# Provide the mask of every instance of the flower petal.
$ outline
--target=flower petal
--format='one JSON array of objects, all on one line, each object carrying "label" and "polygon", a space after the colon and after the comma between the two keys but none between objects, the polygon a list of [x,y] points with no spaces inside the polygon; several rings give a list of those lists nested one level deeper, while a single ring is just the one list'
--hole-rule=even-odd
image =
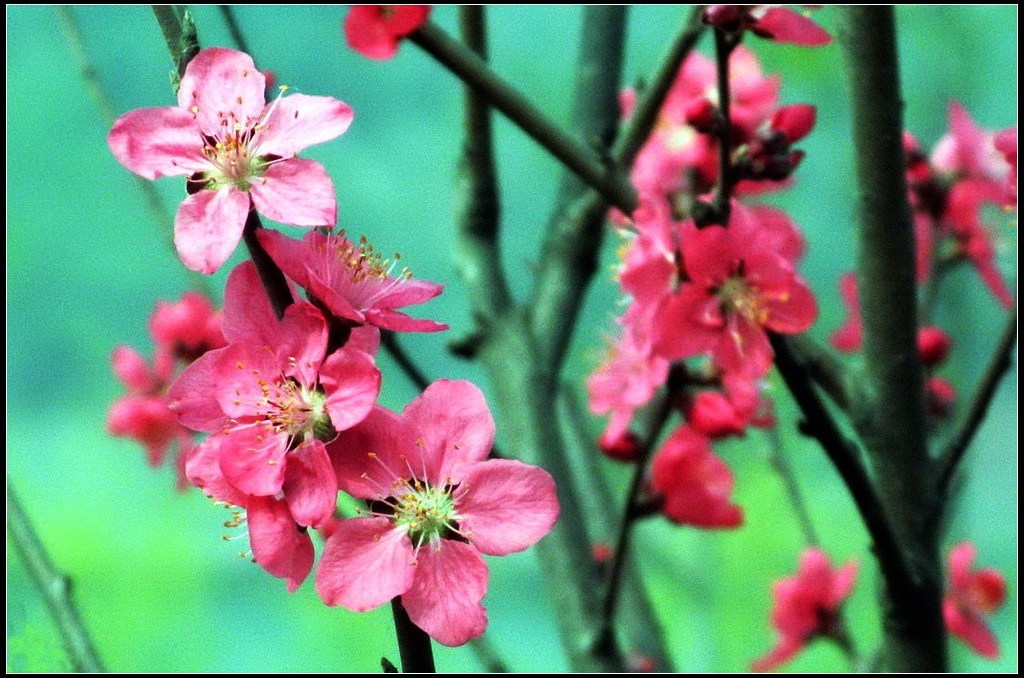
[{"label": "flower petal", "polygon": [[356,426],[340,432],[337,439],[327,446],[340,488],[349,494],[361,499],[385,498],[389,495],[396,477],[391,467],[404,471],[406,466],[401,462],[400,456],[415,448],[414,438],[398,415],[385,408],[377,406]]},{"label": "flower petal", "polygon": [[339,431],[350,428],[366,418],[375,404],[380,388],[381,375],[370,356],[356,349],[343,347],[330,355],[324,362],[320,370],[320,381],[327,395],[326,406],[334,428]]},{"label": "flower petal", "polygon": [[249,196],[232,186],[216,190],[202,190],[187,197],[178,209],[175,221],[174,241],[181,260],[191,269],[207,274],[215,272],[231,255],[241,239],[250,204]]},{"label": "flower petal", "polygon": [[235,267],[228,276],[224,296],[224,303],[222,326],[225,338],[232,343],[247,343],[259,345],[270,343],[268,340],[276,337],[279,320],[264,289],[254,262],[248,259]]},{"label": "flower petal", "polygon": [[[493,447],[495,425],[483,394],[476,386],[467,381],[439,380],[430,385],[420,396],[406,407],[401,417],[418,437],[416,444],[422,455],[428,481],[435,486],[459,478],[460,466],[485,459]],[[413,461],[413,469],[419,469]]]},{"label": "flower petal", "polygon": [[363,312],[366,322],[383,329],[401,332],[435,332],[449,330],[449,325],[426,319],[417,319],[397,311],[384,309],[370,308]]},{"label": "flower petal", "polygon": [[192,449],[187,455],[185,463],[185,473],[188,480],[211,498],[237,506],[245,506],[248,501],[249,497],[227,482],[220,467],[221,442],[226,438],[222,435],[213,435]]},{"label": "flower petal", "polygon": [[240,124],[250,128],[261,118],[265,105],[265,76],[256,68],[252,58],[248,54],[227,48],[213,47],[200,51],[189,63],[181,80],[178,92],[178,103],[182,110],[193,115],[204,133],[213,136],[219,135],[227,125]]},{"label": "flower petal", "polygon": [[943,603],[943,614],[946,628],[955,636],[964,642],[975,652],[990,659],[996,659],[999,655],[999,649],[998,640],[982,619],[977,615],[962,608],[955,600],[948,598]]},{"label": "flower petal", "polygon": [[270,424],[262,422],[244,426],[238,426],[222,434],[220,458],[220,466],[226,480],[244,493],[255,496],[273,496],[280,492],[284,482],[285,460],[288,444],[288,436],[276,433]]},{"label": "flower petal", "polygon": [[223,365],[234,358],[238,349],[229,346],[206,353],[186,368],[170,388],[168,392],[168,403],[182,425],[196,431],[211,433],[218,431],[223,427],[227,417],[219,404],[218,395],[222,389],[220,383],[223,373]]},{"label": "flower petal", "polygon": [[479,603],[486,593],[488,580],[488,567],[473,545],[444,539],[439,549],[426,546],[419,551],[416,575],[411,587],[402,596],[402,602],[412,621],[439,643],[452,647],[461,645],[483,634],[487,624],[486,609]]},{"label": "flower petal", "polygon": [[305,148],[331,140],[339,136],[347,130],[353,120],[353,110],[346,104],[332,97],[295,94],[281,97],[270,105],[270,113],[265,123],[266,127],[259,133],[258,142],[259,155],[270,154],[288,158]]},{"label": "flower petal", "polygon": [[326,542],[315,579],[317,592],[326,605],[339,605],[353,611],[363,612],[377,607],[409,589],[417,572],[414,549],[404,531],[393,528],[389,520],[381,517],[345,519]]},{"label": "flower petal", "polygon": [[303,444],[288,453],[283,487],[284,497],[292,516],[298,524],[318,527],[330,519],[335,511],[338,490],[337,481],[323,442],[314,439],[311,443]]},{"label": "flower petal", "polygon": [[253,202],[258,212],[266,217],[285,224],[310,227],[331,226],[335,225],[337,209],[333,183],[322,165],[312,160],[293,158],[288,160],[276,161],[259,177],[252,181],[250,190]]},{"label": "flower petal", "polygon": [[504,555],[524,550],[534,544],[551,531],[559,515],[559,506],[553,478],[543,469],[512,460],[490,460],[469,466],[462,476],[456,500],[460,529],[481,552],[490,555]]},{"label": "flower petal", "polygon": [[795,11],[780,7],[774,7],[767,10],[763,16],[757,21],[754,27],[755,32],[778,42],[803,46],[822,46],[832,43],[832,37],[818,24]]},{"label": "flower petal", "polygon": [[187,111],[173,107],[136,109],[118,118],[108,135],[108,146],[117,160],[131,171],[147,179],[153,180],[163,176],[185,176],[210,168],[210,163],[202,153],[203,141],[198,124]]},{"label": "flower petal", "polygon": [[311,539],[306,529],[296,524],[284,502],[268,497],[253,497],[246,506],[248,532],[254,560],[273,576],[286,579],[286,585],[289,592],[294,592],[307,577],[312,568],[314,560],[314,551]]}]

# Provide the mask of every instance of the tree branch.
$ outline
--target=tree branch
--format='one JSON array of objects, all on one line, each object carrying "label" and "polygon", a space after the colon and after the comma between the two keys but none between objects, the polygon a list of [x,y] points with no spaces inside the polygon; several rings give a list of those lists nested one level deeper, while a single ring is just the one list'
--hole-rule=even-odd
[{"label": "tree branch", "polygon": [[9,477],[7,477],[7,530],[16,551],[48,608],[57,626],[66,651],[76,672],[106,672],[104,667],[86,630],[71,597],[71,581],[56,571],[45,549],[18,500]]},{"label": "tree branch", "polygon": [[866,414],[854,418],[877,475],[880,496],[905,551],[905,560],[913,566],[911,588],[906,588],[883,566],[886,579],[884,621],[889,669],[902,672],[942,672],[947,669],[946,636],[941,610],[943,581],[939,547],[939,523],[943,500],[936,487],[935,466],[928,456],[924,410],[924,376],[916,346],[916,319],[915,240],[908,199],[902,138],[903,126],[894,10],[890,7],[841,7],[843,23],[840,37],[851,87],[853,130],[860,201],[857,274],[862,305],[867,403],[863,403]]},{"label": "tree branch", "polygon": [[567,134],[524,96],[489,68],[486,62],[465,46],[449,37],[441,28],[429,21],[408,37],[468,85],[482,93],[494,107],[500,111],[565,165],[603,195],[608,202],[630,214],[637,205],[637,195],[624,172],[612,164],[604,162],[601,157],[585,144]]},{"label": "tree branch", "polygon": [[953,477],[985,417],[1000,382],[1012,365],[1012,354],[1017,335],[1017,312],[1015,309],[1009,316],[999,341],[968,408],[965,416],[938,459],[939,490],[947,495]]},{"label": "tree branch", "polygon": [[852,377],[841,362],[825,347],[819,344],[806,334],[790,335],[787,341],[790,349],[807,370],[809,375],[840,409],[847,410],[850,406],[850,381]]},{"label": "tree branch", "polygon": [[247,42],[235,15],[233,6],[227,5],[218,5],[218,9],[224,19],[232,39],[239,50],[251,55]]},{"label": "tree branch", "polygon": [[[487,97],[471,87],[466,85],[464,103],[464,142],[457,174],[456,242],[455,259],[458,272],[464,283],[473,312],[480,323],[507,312],[513,305],[501,260],[499,234],[500,204],[494,158],[490,107]],[[483,60],[487,59],[485,8],[481,6],[462,6],[460,10],[460,24],[465,45]]]},{"label": "tree branch", "polygon": [[172,86],[176,95],[178,86],[188,64],[200,50],[196,28],[191,14],[184,6],[170,5],[151,5],[166,43],[175,67],[176,77],[172,77]]}]

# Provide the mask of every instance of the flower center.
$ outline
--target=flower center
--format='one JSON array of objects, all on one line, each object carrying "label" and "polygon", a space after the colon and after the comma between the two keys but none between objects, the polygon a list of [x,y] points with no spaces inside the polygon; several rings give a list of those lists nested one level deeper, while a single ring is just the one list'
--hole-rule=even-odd
[{"label": "flower center", "polygon": [[204,144],[203,153],[215,168],[206,177],[215,183],[215,187],[230,184],[244,191],[249,191],[251,180],[266,171],[267,163],[254,156],[253,140],[260,125],[254,124],[245,125],[224,119],[221,122],[223,130],[217,137],[204,136]]},{"label": "flower center", "polygon": [[333,440],[337,435],[326,408],[326,395],[318,389],[309,389],[289,378],[278,384],[270,385],[263,381],[259,382],[264,395],[260,416],[262,420],[268,423],[276,432],[288,435],[295,445],[310,436],[325,442]]},{"label": "flower center", "polygon": [[741,276],[733,276],[728,279],[716,290],[716,294],[719,298],[723,315],[732,312],[738,314],[755,324],[762,325],[768,320],[768,311],[763,305],[758,291],[750,285],[746,278]]},{"label": "flower center", "polygon": [[[342,229],[338,233],[338,243],[335,249],[335,253],[338,259],[349,271],[353,283],[360,283],[370,279],[388,280],[401,257],[399,253],[395,253],[392,259],[385,258],[364,236],[360,236],[358,245],[344,237],[346,232]],[[413,277],[410,267],[403,267],[396,279],[403,280]]]},{"label": "flower center", "polygon": [[396,481],[393,492],[394,521],[396,525],[406,527],[411,541],[417,548],[426,543],[436,546],[442,538],[451,536],[458,531],[458,515],[451,492],[453,488],[448,486],[438,487],[431,487],[429,483],[414,479]]}]

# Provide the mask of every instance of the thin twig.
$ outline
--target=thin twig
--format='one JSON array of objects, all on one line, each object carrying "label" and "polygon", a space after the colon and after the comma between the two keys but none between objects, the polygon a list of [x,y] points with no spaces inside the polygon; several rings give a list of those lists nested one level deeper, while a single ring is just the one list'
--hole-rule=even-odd
[{"label": "thin twig", "polygon": [[191,13],[182,6],[174,5],[151,5],[163,35],[175,67],[177,78],[172,78],[173,88],[176,95],[178,86],[188,64],[200,50],[196,28]]},{"label": "thin twig", "polygon": [[1012,352],[1017,338],[1017,312],[1015,308],[1009,316],[1001,336],[967,410],[965,416],[938,459],[939,471],[939,488],[943,493],[947,493],[954,475],[984,419],[1001,381],[1012,365]]},{"label": "thin twig", "polygon": [[597,649],[615,647],[614,624],[616,611],[622,589],[622,578],[629,553],[633,528],[640,514],[639,510],[643,503],[641,492],[647,471],[647,463],[673,410],[673,397],[671,386],[667,392],[663,392],[653,407],[653,414],[647,428],[647,433],[637,450],[634,473],[626,498],[625,509],[620,521],[620,526],[604,591],[601,618],[601,626],[596,636],[595,645]]},{"label": "thin twig", "polygon": [[218,5],[218,8],[224,19],[233,41],[239,50],[251,55],[247,42],[235,15],[233,6],[225,5]]},{"label": "thin twig", "polygon": [[[116,112],[99,79],[96,69],[88,55],[80,28],[72,10],[69,6],[57,6],[56,10],[61,23],[63,33],[81,71],[83,82],[99,109],[102,121],[108,126],[112,125],[116,117]],[[167,234],[167,244],[173,248],[173,220],[168,214],[156,186],[153,182],[132,173],[132,178],[145,200],[147,208],[157,223]],[[184,267],[191,286],[208,298],[213,298],[207,278],[201,274]]]},{"label": "thin twig", "polygon": [[291,290],[284,275],[267,253],[257,237],[258,231],[263,228],[261,220],[257,212],[252,208],[248,214],[246,223],[243,232],[243,240],[256,267],[261,281],[271,303],[278,318],[283,318],[286,309],[294,300]]},{"label": "thin twig", "polygon": [[852,378],[844,366],[829,349],[819,344],[806,334],[790,335],[788,342],[791,349],[808,371],[809,375],[840,409],[846,410],[850,405],[850,387],[848,383]]},{"label": "thin twig", "polygon": [[771,333],[770,340],[775,353],[775,364],[804,417],[804,432],[818,440],[848,489],[873,541],[876,555],[886,575],[909,586],[912,578],[893,528],[867,471],[861,461],[855,445],[842,433],[807,377],[806,370],[793,353],[785,336]]},{"label": "thin twig", "polygon": [[773,426],[766,431],[766,436],[769,441],[769,449],[768,460],[779,476],[791,505],[797,517],[805,542],[813,546],[817,546],[821,543],[810,517],[807,506],[798,484],[793,470],[783,451],[781,437],[777,426]]},{"label": "thin twig", "polygon": [[422,391],[428,387],[431,381],[415,362],[398,341],[396,333],[388,330],[381,330],[381,344],[403,372],[416,387]]},{"label": "thin twig", "polygon": [[602,194],[607,201],[629,214],[638,206],[637,194],[623,171],[613,164],[605,161],[587,145],[568,135],[516,89],[489,68],[486,62],[469,49],[447,35],[440,27],[428,21],[409,38],[466,83],[484,94],[492,106],[499,110],[587,183]]},{"label": "thin twig", "polygon": [[717,223],[724,226],[728,224],[731,208],[730,203],[733,185],[732,158],[732,122],[730,116],[730,106],[731,98],[729,82],[729,62],[731,54],[738,43],[730,37],[723,29],[716,27],[713,32],[715,45],[719,119],[717,127],[719,168],[718,179],[713,201],[714,214],[711,223]]},{"label": "thin twig", "polygon": [[7,529],[14,547],[40,594],[44,599],[57,626],[67,654],[76,672],[106,672],[91,639],[71,598],[71,582],[54,568],[49,556],[19,502],[9,476],[7,480]]},{"label": "thin twig", "polygon": [[690,15],[677,34],[654,74],[641,92],[634,111],[613,147],[612,156],[618,165],[625,167],[630,166],[647,139],[657,120],[663,103],[680,72],[680,65],[693,49],[706,27],[702,20],[704,6],[699,5],[692,8]]}]

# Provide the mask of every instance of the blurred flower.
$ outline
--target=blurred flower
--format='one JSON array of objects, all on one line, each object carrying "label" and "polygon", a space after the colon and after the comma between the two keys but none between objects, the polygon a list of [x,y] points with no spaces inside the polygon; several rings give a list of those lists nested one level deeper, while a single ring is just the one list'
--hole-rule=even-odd
[{"label": "blurred flower", "polygon": [[965,540],[950,550],[948,559],[950,587],[943,604],[943,611],[946,627],[952,634],[964,642],[975,652],[990,659],[996,659],[999,655],[998,641],[984,620],[1001,607],[1006,598],[1006,581],[1000,573],[989,567],[971,571],[976,554],[975,546]]},{"label": "blurred flower", "polygon": [[926,367],[934,367],[943,363],[947,358],[952,345],[952,341],[946,332],[937,326],[927,326],[918,329],[917,340],[918,350],[922,364]]},{"label": "blurred flower", "polygon": [[327,307],[330,312],[354,325],[370,325],[398,332],[434,332],[448,329],[447,325],[426,319],[415,319],[394,309],[427,301],[441,294],[443,286],[432,282],[412,279],[411,269],[404,268],[396,275],[391,275],[398,262],[398,254],[392,259],[386,259],[363,237],[357,245],[345,237],[344,231],[329,235],[319,232],[308,232],[301,242],[275,231],[263,229],[257,234],[261,243],[284,274]]},{"label": "blurred flower", "polygon": [[488,568],[480,554],[503,555],[523,551],[551,531],[559,512],[553,478],[544,470],[512,460],[486,460],[493,444],[494,424],[481,391],[468,382],[443,380],[433,383],[399,415],[378,407],[362,424],[342,433],[331,451],[339,484],[348,494],[371,501],[369,515],[343,521],[326,543],[316,577],[316,589],[325,603],[365,612],[399,595],[411,621],[443,645],[458,646],[482,634],[487,625],[486,611],[480,603],[487,590]]},{"label": "blurred flower", "polygon": [[179,302],[171,303],[159,301],[149,323],[151,334],[159,347],[171,353],[185,362],[190,363],[208,351],[225,346],[225,340],[222,333],[220,315],[208,300],[198,292],[190,291],[184,294]]},{"label": "blurred flower", "polygon": [[276,221],[301,226],[333,226],[337,215],[333,184],[320,163],[294,157],[303,148],[333,139],[345,131],[353,118],[351,108],[337,99],[296,94],[264,103],[265,76],[256,69],[251,56],[234,50],[214,47],[201,51],[187,66],[178,91],[178,106],[134,110],[116,119],[107,141],[115,157],[128,169],[150,180],[165,176],[189,176],[188,196],[180,206],[175,219],[175,244],[182,261],[191,269],[210,274],[229,258],[239,241],[251,208]]},{"label": "blurred flower", "polygon": [[742,509],[731,502],[731,494],[735,483],[733,475],[727,464],[713,454],[708,438],[683,424],[668,438],[657,453],[652,463],[651,474],[652,489],[663,497],[662,512],[673,522],[708,529],[737,528],[743,521]]},{"label": "blurred flower", "polygon": [[751,668],[755,671],[766,671],[774,669],[789,661],[810,642],[817,637],[828,637],[837,638],[840,631],[839,607],[850,594],[854,585],[858,567],[854,560],[836,569],[832,568],[826,554],[818,548],[808,548],[802,553],[798,573],[794,576],[776,581],[772,589],[774,603],[771,615],[771,623],[780,636],[777,645],[764,656],[752,663]]},{"label": "blurred flower", "polygon": [[855,352],[860,350],[863,340],[862,336],[863,330],[856,276],[853,272],[849,272],[842,275],[839,280],[840,297],[847,310],[848,316],[844,325],[831,334],[829,340],[833,347],[842,352]]},{"label": "blurred flower", "polygon": [[826,31],[809,19],[796,11],[781,6],[765,5],[710,5],[704,10],[704,22],[731,32],[748,29],[760,37],[778,42],[803,46],[823,46],[831,43],[832,38]]},{"label": "blurred flower", "polygon": [[427,21],[431,6],[419,6],[356,5],[351,8],[344,21],[344,32],[349,47],[366,57],[378,60],[390,59],[396,54],[400,40],[414,32]]}]

